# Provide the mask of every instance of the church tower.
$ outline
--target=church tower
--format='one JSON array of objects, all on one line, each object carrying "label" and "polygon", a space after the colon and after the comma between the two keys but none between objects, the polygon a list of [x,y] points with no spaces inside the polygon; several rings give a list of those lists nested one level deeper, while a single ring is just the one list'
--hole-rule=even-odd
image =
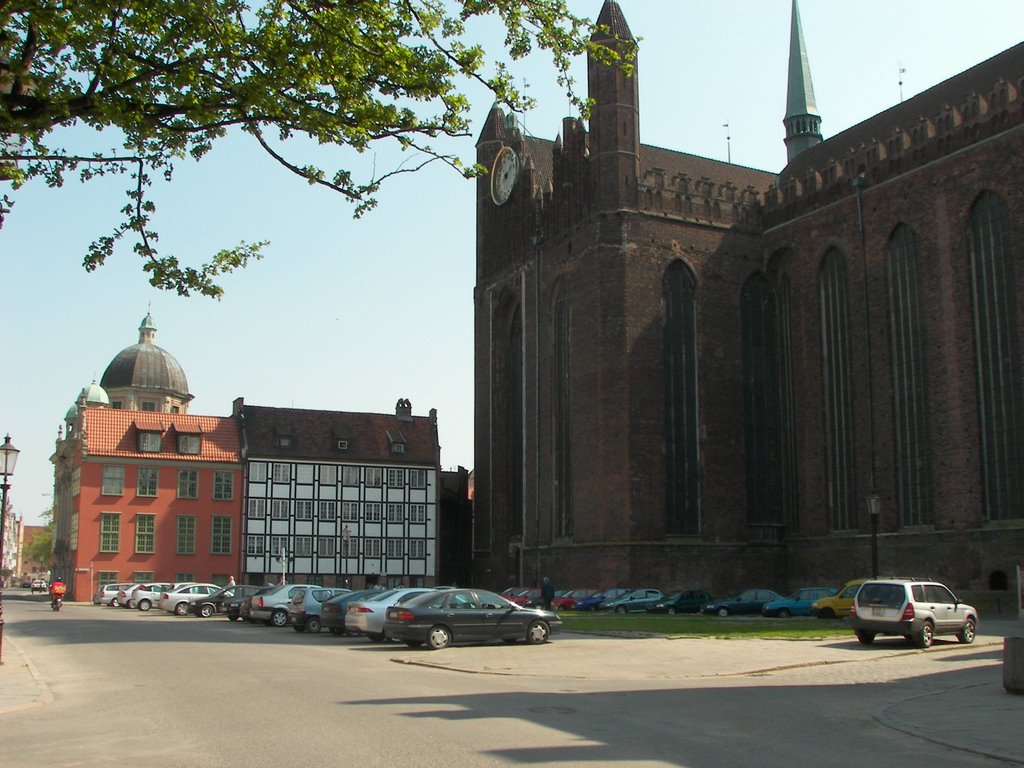
[{"label": "church tower", "polygon": [[789,57],[787,107],[784,123],[786,130],[787,161],[792,162],[795,157],[807,149],[820,143],[822,139],[820,130],[821,118],[816,106],[808,58],[804,42],[798,7],[798,0],[793,0],[792,7],[790,51]]},{"label": "church tower", "polygon": [[[593,171],[594,211],[601,212],[636,208],[640,150],[638,81],[635,63],[630,75],[624,74],[620,67],[606,65],[590,57],[588,61],[588,78],[589,96],[594,102],[590,118],[590,151]],[[593,35],[592,41],[608,47],[615,47],[621,41],[635,41],[616,0],[606,0],[596,23],[603,28]]]}]

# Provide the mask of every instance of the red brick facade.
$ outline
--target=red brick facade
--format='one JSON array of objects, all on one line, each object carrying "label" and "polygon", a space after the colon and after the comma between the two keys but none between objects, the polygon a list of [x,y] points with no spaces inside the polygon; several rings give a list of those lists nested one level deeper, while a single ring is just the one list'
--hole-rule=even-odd
[{"label": "red brick facade", "polygon": [[[997,195],[1008,208],[1011,261],[1020,261],[1024,200],[1019,181],[1024,153],[1024,46],[1020,46],[805,152],[776,175],[640,144],[636,82],[602,66],[590,66],[591,130],[568,118],[556,143],[525,136],[493,109],[478,141],[478,162],[489,167],[502,145],[515,149],[523,166],[508,201],[494,202],[488,177],[477,183],[475,580],[482,585],[534,584],[546,573],[557,585],[702,587],[718,594],[740,587],[765,586],[781,590],[870,574],[872,536],[867,507],[872,452],[881,507],[878,542],[880,571],[934,575],[962,588],[981,588],[1012,570],[1024,547],[1024,519],[1015,512],[985,513],[969,224],[972,207],[984,192]],[[889,265],[891,238],[900,224],[915,234],[924,342],[916,348],[926,375],[930,522],[908,526],[899,488]],[[698,531],[679,536],[672,532],[667,428],[675,402],[667,388],[666,273],[679,262],[693,279],[696,371],[695,453],[699,490],[689,509]],[[822,262],[831,249],[843,261],[849,372],[839,389],[847,398],[851,452],[840,464],[849,472],[850,523],[836,526],[829,488],[830,435],[822,331]],[[762,391],[751,387],[751,350],[741,297],[749,284],[766,284],[773,303],[770,360],[777,362]],[[1011,330],[1024,339],[1024,274],[1018,275]],[[871,338],[871,390],[869,398],[862,257],[866,256]],[[617,4],[607,1],[601,15],[613,31],[629,33]],[[752,415],[751,392],[769,395],[762,422]],[[777,507],[750,496],[760,487],[779,488]],[[758,440],[773,446],[758,464],[750,447]],[[859,197],[851,180],[863,174]],[[766,423],[771,439],[757,434]]]}]

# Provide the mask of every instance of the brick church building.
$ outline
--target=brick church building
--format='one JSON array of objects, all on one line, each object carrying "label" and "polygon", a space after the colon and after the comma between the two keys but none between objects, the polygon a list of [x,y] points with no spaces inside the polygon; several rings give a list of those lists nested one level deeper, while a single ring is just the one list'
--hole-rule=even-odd
[{"label": "brick church building", "polygon": [[[565,119],[554,142],[526,135],[499,107],[492,110],[478,140],[478,162],[492,170],[477,189],[474,579],[481,585],[533,584],[547,574],[560,586],[703,586],[718,595],[747,585],[786,589],[881,573],[929,575],[964,589],[1003,589],[1024,551],[1024,385],[1020,350],[1024,317],[1024,188],[1024,43],[824,141],[794,0],[786,126],[787,166],[775,174],[642,144],[638,95],[643,51],[632,74],[589,61],[590,120]],[[619,4],[605,0],[599,16],[601,44],[633,38]]]}]

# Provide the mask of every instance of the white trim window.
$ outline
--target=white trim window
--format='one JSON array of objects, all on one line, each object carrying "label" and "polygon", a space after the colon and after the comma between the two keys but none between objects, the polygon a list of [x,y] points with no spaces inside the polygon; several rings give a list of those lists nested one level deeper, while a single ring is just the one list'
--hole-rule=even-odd
[{"label": "white trim window", "polygon": [[286,463],[273,463],[272,468],[272,480],[276,483],[285,483],[290,482],[291,476],[291,465]]},{"label": "white trim window", "polygon": [[249,464],[249,480],[253,482],[265,482],[267,479],[267,464],[264,462],[253,462]]},{"label": "white trim window", "polygon": [[405,480],[405,470],[401,468],[387,468],[387,485],[392,488],[399,488],[404,486]]},{"label": "white trim window", "polygon": [[390,538],[386,540],[386,556],[389,558],[402,558],[404,551],[404,539]]},{"label": "white trim window", "polygon": [[426,523],[426,505],[421,503],[413,503],[408,506],[410,507],[409,518],[410,523],[421,524]]},{"label": "white trim window", "polygon": [[369,558],[376,558],[380,557],[381,551],[381,543],[380,539],[374,539],[368,538],[364,540],[364,557]]},{"label": "white trim window", "polygon": [[360,482],[360,471],[359,467],[353,466],[342,466],[342,484],[345,486],[358,487]]},{"label": "white trim window", "polygon": [[314,479],[314,465],[308,464],[297,464],[295,468],[295,478],[297,483],[302,484],[312,484]]},{"label": "white trim window", "polygon": [[337,504],[335,501],[319,500],[318,515],[319,520],[327,522],[332,522],[337,520]]},{"label": "white trim window", "polygon": [[290,500],[286,499],[271,499],[271,519],[288,519],[290,511]]},{"label": "white trim window", "polygon": [[295,500],[295,516],[296,520],[311,520],[313,516],[313,500]]},{"label": "white trim window", "polygon": [[177,434],[177,443],[178,453],[190,455],[199,455],[201,448],[201,440],[200,435],[194,434]]},{"label": "white trim window", "polygon": [[320,465],[319,470],[319,483],[322,485],[337,485],[337,471],[338,467],[335,465]]},{"label": "white trim window", "polygon": [[269,554],[275,558],[279,557],[283,550],[286,556],[290,553],[288,551],[289,537],[287,536],[275,535],[270,537],[270,547]]},{"label": "white trim window", "polygon": [[333,537],[319,536],[317,539],[317,553],[319,557],[332,558],[336,556],[336,541]]},{"label": "white trim window", "polygon": [[354,537],[353,537],[346,541],[342,538],[341,547],[341,553],[342,557],[358,557],[359,547],[359,539]]},{"label": "white trim window", "polygon": [[365,485],[368,487],[380,487],[382,484],[382,468],[378,467],[365,467]]},{"label": "white trim window", "polygon": [[252,498],[248,500],[247,517],[251,519],[261,519],[266,517],[266,499],[258,498]]},{"label": "white trim window", "polygon": [[388,503],[387,508],[387,521],[390,523],[399,523],[404,522],[404,505],[400,503]]},{"label": "white trim window", "polygon": [[264,553],[265,537],[261,535],[247,535],[246,540],[246,554],[249,556],[263,556]]},{"label": "white trim window", "polygon": [[427,471],[423,469],[409,469],[409,486],[412,488],[426,488],[427,484]]},{"label": "white trim window", "polygon": [[294,555],[297,557],[308,557],[312,555],[312,536],[296,536],[294,540]]},{"label": "white trim window", "polygon": [[409,558],[422,559],[426,557],[426,541],[422,539],[409,539]]},{"label": "white trim window", "polygon": [[150,453],[160,452],[161,448],[161,433],[157,432],[140,431],[138,435],[139,451]]},{"label": "white trim window", "polygon": [[101,491],[101,495],[123,495],[125,471],[124,466],[119,466],[105,465],[103,468],[103,475]]},{"label": "white trim window", "polygon": [[365,522],[382,522],[382,504],[379,502],[369,502],[365,504]]},{"label": "white trim window", "polygon": [[350,501],[342,501],[342,521],[358,521],[359,517],[359,503]]},{"label": "white trim window", "polygon": [[234,478],[234,474],[229,471],[215,471],[214,477],[213,500],[233,500]]}]

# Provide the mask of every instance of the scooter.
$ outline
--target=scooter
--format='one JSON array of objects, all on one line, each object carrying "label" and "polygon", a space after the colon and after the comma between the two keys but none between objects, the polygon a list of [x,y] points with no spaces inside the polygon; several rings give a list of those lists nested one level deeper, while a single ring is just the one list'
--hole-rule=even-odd
[{"label": "scooter", "polygon": [[63,601],[63,596],[54,596],[51,601],[51,610],[55,611],[59,611],[61,609]]}]

